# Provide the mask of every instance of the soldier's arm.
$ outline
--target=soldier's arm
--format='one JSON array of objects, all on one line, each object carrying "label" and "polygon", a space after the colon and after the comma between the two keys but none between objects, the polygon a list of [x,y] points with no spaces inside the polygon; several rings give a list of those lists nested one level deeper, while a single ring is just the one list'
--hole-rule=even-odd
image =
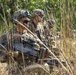
[{"label": "soldier's arm", "polygon": [[6,46],[8,44],[6,36],[6,34],[4,34],[0,36],[0,62],[4,62],[5,61],[6,51],[7,51]]}]

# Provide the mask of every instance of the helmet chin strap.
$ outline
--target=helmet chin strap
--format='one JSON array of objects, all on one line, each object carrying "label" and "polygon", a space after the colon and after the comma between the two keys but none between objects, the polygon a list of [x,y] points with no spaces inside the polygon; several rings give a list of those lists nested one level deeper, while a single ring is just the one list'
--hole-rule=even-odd
[{"label": "helmet chin strap", "polygon": [[17,31],[23,33],[23,31],[26,29],[20,25],[17,25]]},{"label": "helmet chin strap", "polygon": [[34,23],[37,25],[39,21],[38,22],[38,18],[37,16],[34,20]]}]

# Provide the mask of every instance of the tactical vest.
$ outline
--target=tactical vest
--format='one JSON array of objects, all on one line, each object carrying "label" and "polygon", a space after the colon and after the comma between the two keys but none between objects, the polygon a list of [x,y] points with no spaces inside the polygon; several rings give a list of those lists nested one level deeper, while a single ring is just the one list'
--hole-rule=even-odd
[{"label": "tactical vest", "polygon": [[[21,39],[23,34],[23,33],[18,32],[16,29],[12,29],[11,31],[10,29],[10,32],[5,34],[1,36],[1,42],[0,42],[4,47],[5,45],[5,48],[9,51],[10,48],[12,51],[18,51],[19,53],[19,58],[22,52],[23,53],[25,57],[29,56],[28,57],[28,58],[32,59],[30,58],[34,59],[38,58],[39,54],[39,50],[37,50],[37,43],[34,41],[29,39],[25,40],[23,40]],[[29,38],[26,36],[25,36],[25,37]],[[29,34],[29,36],[30,36],[30,35]],[[22,58],[21,57],[21,59],[22,59]],[[26,58],[25,58],[25,59],[26,59]]]}]

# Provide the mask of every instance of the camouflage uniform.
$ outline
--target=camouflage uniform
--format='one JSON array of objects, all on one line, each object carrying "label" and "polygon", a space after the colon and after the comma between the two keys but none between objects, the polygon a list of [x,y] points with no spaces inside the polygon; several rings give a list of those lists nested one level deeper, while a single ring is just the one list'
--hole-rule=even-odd
[{"label": "camouflage uniform", "polygon": [[[31,20],[29,29],[35,34],[36,34],[39,39],[43,42],[43,39],[39,29],[38,28],[38,24],[43,21],[41,19],[43,18],[44,14],[43,10],[39,9],[35,9],[32,14],[32,22]],[[41,44],[40,46],[42,48],[43,48]],[[39,19],[40,19],[40,20],[39,21]],[[41,51],[41,50],[40,49],[40,51]]]},{"label": "camouflage uniform", "polygon": [[[34,63],[34,61],[35,63],[39,53],[39,51],[36,51],[36,47],[38,50],[39,46],[35,41],[36,41],[36,38],[35,38],[29,33],[25,30],[24,32],[20,32],[16,29],[18,28],[15,28],[11,29],[8,33],[4,34],[0,37],[0,45],[1,43],[0,48],[1,52],[3,48],[8,50],[6,51],[3,58],[6,57],[7,57],[7,59],[11,58],[10,59],[9,61],[8,59],[7,61],[9,65],[11,63],[10,69],[9,74],[11,71],[12,75],[22,75],[20,74],[24,75],[23,71],[26,66]],[[16,24],[17,24],[13,19],[15,19],[20,20],[21,18],[30,16],[29,12],[26,10],[18,10],[20,11],[16,11],[12,17],[12,19],[11,21]],[[32,45],[31,47],[31,42],[33,42]],[[5,61],[3,59],[0,60]],[[10,61],[10,63],[8,62]]]},{"label": "camouflage uniform", "polygon": [[[4,48],[3,48],[4,50],[7,49],[7,50],[4,55],[5,57],[3,58],[3,60],[1,60],[1,62],[7,62],[9,64],[11,63],[11,66],[10,67],[8,67],[9,73],[11,73],[12,72],[12,75],[14,72],[13,72],[14,67],[12,69],[13,63],[11,59],[9,60],[9,58],[12,58],[12,57],[10,57],[9,55],[8,56],[6,55],[7,54],[7,52],[9,53],[11,53],[11,51],[14,51],[14,50],[12,50],[12,44],[13,44],[13,42],[16,42],[16,41],[18,42],[19,41],[20,41],[19,38],[16,39],[15,37],[13,37],[13,34],[17,33],[15,29],[11,29],[9,32],[4,34],[0,37],[0,44],[2,44],[2,46],[1,47],[4,46]],[[1,51],[3,50],[0,48]],[[11,32],[14,31],[13,33]],[[17,40],[18,39],[18,41]],[[11,55],[12,56],[12,54]],[[9,63],[9,62],[11,62]],[[4,49],[5,48],[5,49]],[[3,54],[2,54],[3,55]],[[16,65],[15,65],[16,66]],[[15,67],[16,68],[16,67]],[[14,71],[15,71],[15,70]]]},{"label": "camouflage uniform", "polygon": [[[50,24],[48,26],[44,26],[44,29],[43,34],[46,40],[47,40],[48,46],[50,49],[51,50],[53,50],[51,51],[57,55],[59,55],[57,45],[56,47],[55,41],[55,37],[52,31],[51,32],[51,28],[52,30],[55,23],[55,21],[51,19],[52,20],[48,20],[48,24]],[[50,26],[50,27],[49,28],[49,26]]]},{"label": "camouflage uniform", "polygon": [[[32,14],[32,16],[33,20],[30,22],[30,26],[29,29],[35,34],[36,34],[39,39],[44,43],[45,43],[45,39],[43,39],[42,35],[39,29],[38,28],[38,24],[35,23],[37,19],[36,17],[38,17],[38,16],[42,18],[44,15],[44,14],[43,10],[39,9],[35,9]],[[42,45],[40,45],[40,52],[39,59],[44,59],[42,58],[48,57],[48,52],[44,46]],[[42,62],[45,69],[49,71],[49,65],[45,62],[44,61]],[[46,75],[48,74],[44,73],[44,71],[42,71],[42,75],[44,74]],[[42,21],[38,21],[38,23],[40,22]],[[34,23],[34,21],[35,21],[35,22]],[[40,62],[39,61],[39,63],[40,63]],[[47,67],[47,68],[46,69],[46,67]]]},{"label": "camouflage uniform", "polygon": [[[57,47],[55,43],[55,37],[52,31],[50,30],[53,29],[54,23],[52,23],[53,20],[52,19],[47,21],[49,25],[48,26],[45,26],[43,27],[44,28],[43,35],[44,36],[48,44],[48,46],[49,48],[56,56],[59,57],[59,49]],[[54,66],[58,67],[59,64],[59,62],[55,59],[52,58],[52,56],[50,56],[48,57],[49,60],[47,62],[49,64],[50,67],[50,73],[52,73],[53,72]],[[51,27],[51,23],[53,24]],[[50,25],[50,27],[49,26]],[[52,28],[50,29],[50,28]]]},{"label": "camouflage uniform", "polygon": [[38,20],[37,23],[37,24],[33,21],[35,20],[36,22],[37,19],[35,19],[36,17],[40,18],[38,17],[43,18],[44,14],[43,10],[39,9],[35,9],[32,14],[32,17],[33,19],[30,23],[30,27],[29,28],[33,33],[37,35],[40,40],[41,40],[41,36],[40,32],[37,27],[39,22],[43,21],[42,20]]}]

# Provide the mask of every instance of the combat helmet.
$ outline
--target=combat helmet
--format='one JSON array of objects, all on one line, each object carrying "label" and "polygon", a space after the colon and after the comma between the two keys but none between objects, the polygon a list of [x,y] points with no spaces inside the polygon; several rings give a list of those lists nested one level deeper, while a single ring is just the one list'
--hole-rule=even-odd
[{"label": "combat helmet", "polygon": [[57,22],[53,19],[49,19],[47,22],[51,25],[55,25],[56,23]]},{"label": "combat helmet", "polygon": [[53,19],[49,19],[47,22],[49,27],[52,28],[53,28],[56,23],[57,22]]},{"label": "combat helmet", "polygon": [[43,17],[44,15],[44,11],[41,9],[35,9],[34,11],[33,9],[32,17],[39,16]]},{"label": "combat helmet", "polygon": [[31,15],[28,10],[17,10],[19,11],[15,11],[14,14],[13,14],[11,19],[12,23],[15,23],[14,19],[20,20],[22,18],[27,17],[31,17]]}]

